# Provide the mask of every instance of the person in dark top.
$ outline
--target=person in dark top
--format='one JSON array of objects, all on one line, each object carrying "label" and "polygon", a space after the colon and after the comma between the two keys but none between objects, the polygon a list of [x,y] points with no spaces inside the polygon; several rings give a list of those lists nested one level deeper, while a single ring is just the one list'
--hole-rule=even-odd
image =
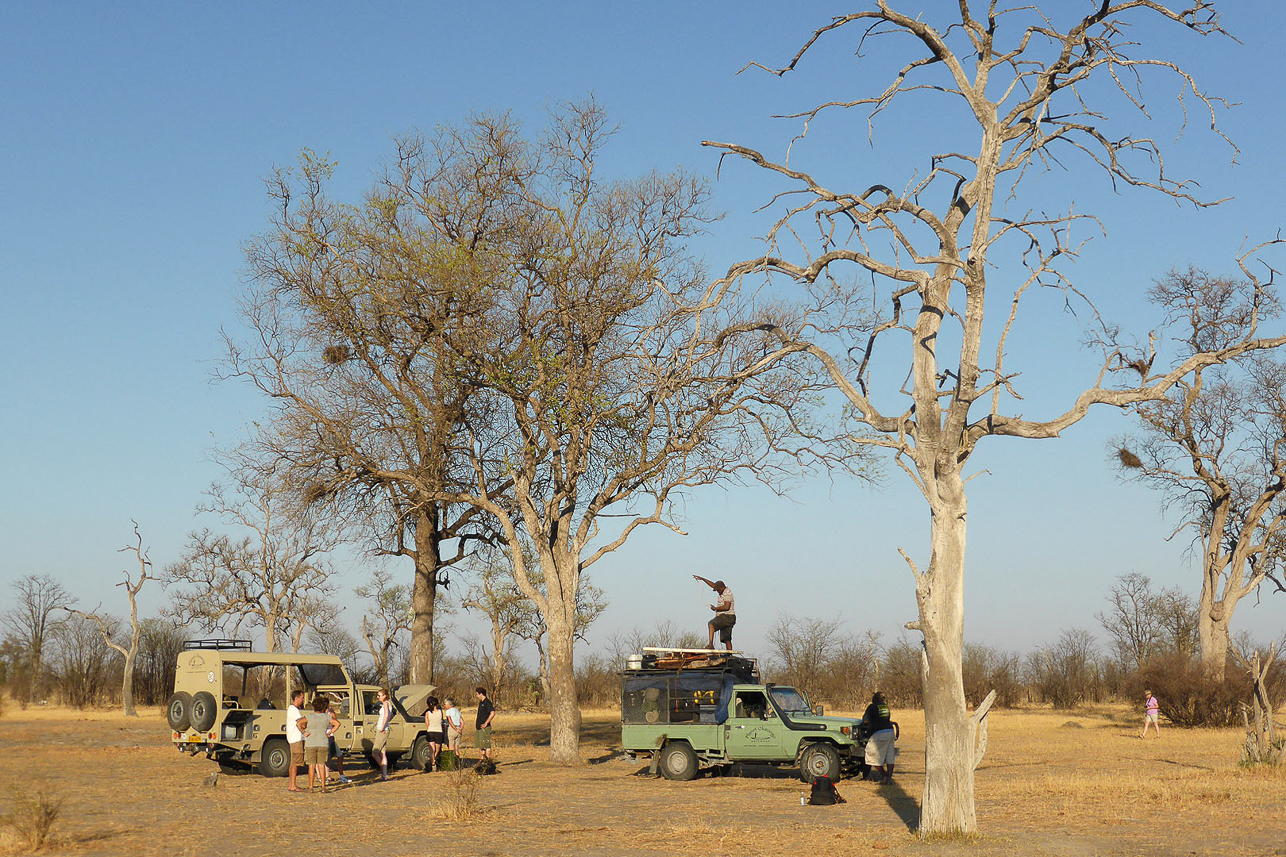
[{"label": "person in dark top", "polygon": [[891,785],[896,757],[895,739],[896,735],[896,726],[891,719],[891,713],[882,692],[876,691],[864,713],[862,723],[870,736],[865,749],[865,763],[880,772],[879,783]]},{"label": "person in dark top", "polygon": [[482,751],[481,755],[484,760],[490,758],[491,753],[492,724],[495,714],[494,706],[488,697],[486,689],[482,687],[476,687],[476,693],[478,700],[478,707],[475,727],[476,731],[475,743],[478,748]]}]

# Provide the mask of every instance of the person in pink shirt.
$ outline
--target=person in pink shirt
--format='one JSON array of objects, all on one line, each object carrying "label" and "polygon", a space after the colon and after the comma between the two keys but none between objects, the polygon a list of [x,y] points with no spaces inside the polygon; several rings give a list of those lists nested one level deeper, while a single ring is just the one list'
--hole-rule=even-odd
[{"label": "person in pink shirt", "polygon": [[1157,699],[1150,690],[1145,690],[1145,717],[1143,731],[1140,737],[1145,739],[1149,726],[1153,727],[1158,738],[1160,730],[1159,725],[1159,703]]}]

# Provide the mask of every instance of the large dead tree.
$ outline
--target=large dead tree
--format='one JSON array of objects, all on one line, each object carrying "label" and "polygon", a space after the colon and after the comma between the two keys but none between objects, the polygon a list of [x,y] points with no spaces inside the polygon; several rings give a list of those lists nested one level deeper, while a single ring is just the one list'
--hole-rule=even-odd
[{"label": "large dead tree", "polygon": [[46,574],[39,575],[29,574],[11,583],[13,594],[9,609],[0,614],[0,628],[27,657],[20,680],[26,683],[24,701],[33,702],[42,690],[46,650],[61,621],[58,615],[60,609],[77,600],[58,581]]},{"label": "large dead tree", "polygon": [[[1222,33],[1214,4],[1130,0],[1014,6],[960,0],[929,12],[897,10],[894,3],[877,0],[871,10],[838,17],[816,31],[784,67],[764,69],[785,76],[837,42],[863,66],[858,90],[801,111],[802,128],[784,161],[738,143],[706,142],[727,157],[746,159],[786,186],[768,206],[781,218],[767,232],[766,252],[730,267],[726,282],[732,285],[751,275],[789,279],[815,298],[861,293],[878,316],[863,328],[836,322],[823,312],[771,328],[784,345],[810,354],[824,365],[864,433],[857,441],[885,449],[922,493],[931,516],[927,562],[903,553],[915,581],[919,619],[910,626],[923,633],[926,772],[920,827],[923,834],[968,833],[976,828],[973,783],[974,734],[961,684],[967,510],[966,467],[979,442],[992,437],[1052,438],[1079,422],[1094,404],[1122,406],[1159,399],[1181,378],[1195,370],[1283,340],[1260,340],[1254,315],[1227,340],[1158,371],[1151,367],[1155,355],[1121,347],[1107,324],[1096,334],[1103,349],[1100,371],[1062,412],[1037,420],[1009,410],[1020,396],[1018,373],[1009,365],[1010,338],[1025,298],[1045,288],[1060,289],[1074,305],[1083,296],[1057,266],[1077,252],[1070,226],[1094,222],[1059,199],[1032,200],[1037,184],[1024,180],[1051,164],[1101,170],[1115,187],[1145,188],[1193,204],[1192,186],[1164,171],[1157,144],[1104,115],[1111,103],[1145,114],[1144,78],[1171,80],[1206,120],[1219,107],[1176,62],[1145,56],[1125,33],[1129,23],[1147,24],[1149,34],[1166,23],[1202,35]],[[925,168],[909,176],[868,176],[855,189],[835,186],[828,173],[798,167],[834,114],[864,110],[871,127],[896,106],[920,122]],[[881,159],[844,148],[842,175],[875,172]],[[882,50],[865,53],[876,38]]]},{"label": "large dead tree", "polygon": [[[1286,364],[1261,351],[1233,362],[1197,370],[1179,381],[1165,398],[1137,407],[1141,431],[1119,443],[1118,453],[1123,471],[1162,492],[1167,506],[1183,518],[1178,531],[1194,529],[1202,576],[1198,626],[1202,662],[1209,675],[1222,682],[1229,656],[1231,622],[1238,604],[1280,568],[1286,549]],[[1173,272],[1155,285],[1152,296],[1164,306],[1178,305],[1187,334],[1182,339],[1185,352],[1194,353],[1210,348],[1212,337],[1227,337],[1210,323],[1216,317],[1247,320],[1254,310],[1265,316],[1277,313],[1277,305],[1251,281],[1190,270]]]}]

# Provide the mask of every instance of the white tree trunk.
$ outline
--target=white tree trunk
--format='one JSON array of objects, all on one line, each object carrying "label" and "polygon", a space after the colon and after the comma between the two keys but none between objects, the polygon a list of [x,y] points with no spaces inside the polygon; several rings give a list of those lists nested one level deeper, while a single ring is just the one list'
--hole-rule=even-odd
[{"label": "white tree trunk", "polygon": [[577,699],[573,658],[574,630],[571,623],[554,611],[548,618],[549,640],[547,653],[548,679],[548,706],[551,718],[550,747],[550,761],[566,764],[581,764],[579,746],[581,715]]},{"label": "white tree trunk", "polygon": [[916,587],[927,665],[924,677],[923,696],[926,731],[926,768],[920,826],[921,834],[973,833],[977,829],[973,785],[974,761],[974,737],[963,690],[962,669],[963,621],[964,617],[963,586],[966,533],[966,497],[957,475],[946,497],[942,491],[933,507],[930,565]]}]

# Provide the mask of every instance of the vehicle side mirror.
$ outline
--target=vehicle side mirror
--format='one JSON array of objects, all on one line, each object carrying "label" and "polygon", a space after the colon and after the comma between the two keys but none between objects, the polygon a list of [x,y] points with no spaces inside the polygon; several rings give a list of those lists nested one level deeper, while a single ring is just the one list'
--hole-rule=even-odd
[{"label": "vehicle side mirror", "polygon": [[823,716],[824,712],[824,705],[818,704],[814,705],[812,710],[814,715]]}]

